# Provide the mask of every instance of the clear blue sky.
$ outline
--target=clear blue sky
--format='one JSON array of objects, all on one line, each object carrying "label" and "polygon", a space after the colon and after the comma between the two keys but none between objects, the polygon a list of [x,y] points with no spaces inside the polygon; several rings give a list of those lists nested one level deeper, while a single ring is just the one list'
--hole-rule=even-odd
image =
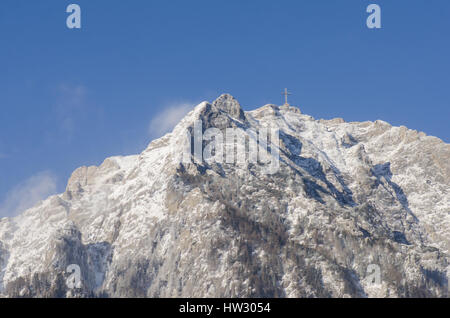
[{"label": "clear blue sky", "polygon": [[[247,110],[269,103],[282,103],[281,91],[287,86],[294,94],[290,101],[315,118],[342,117],[348,121],[384,120],[394,125],[404,125],[450,142],[450,0],[371,0],[308,0],[278,1],[252,0],[188,0],[133,0],[129,1],[83,0],[1,0],[0,9],[0,204],[26,184],[26,180],[43,172],[49,173],[57,180],[56,190],[63,191],[67,179],[75,168],[84,165],[98,165],[108,156],[138,153],[150,142],[149,123],[164,108],[179,103],[212,100],[221,93],[228,92],[235,96]],[[82,7],[82,30],[69,30],[66,26],[66,6],[75,2]],[[366,26],[366,6],[375,2],[382,7],[382,30],[369,30]]]}]

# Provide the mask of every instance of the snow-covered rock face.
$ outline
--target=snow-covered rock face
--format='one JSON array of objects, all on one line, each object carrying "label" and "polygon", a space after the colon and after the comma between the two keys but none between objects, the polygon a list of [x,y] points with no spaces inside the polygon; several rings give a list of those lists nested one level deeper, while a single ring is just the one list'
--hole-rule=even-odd
[{"label": "snow-covered rock face", "polygon": [[[100,167],[84,167],[75,171],[69,181],[65,193],[51,197],[19,216],[0,219],[0,295],[8,297],[26,296],[39,297],[104,296],[115,297],[379,297],[448,296],[447,270],[450,247],[450,146],[438,139],[401,127],[393,127],[384,122],[345,123],[342,119],[318,120],[303,114],[295,107],[269,105],[246,113],[231,95],[223,95],[211,104],[204,102],[187,115],[171,133],[155,141],[140,155],[108,158]],[[177,160],[184,147],[183,142],[186,131],[192,131],[194,122],[202,120],[203,129],[214,127],[258,130],[269,125],[279,130],[280,167],[274,174],[263,174],[260,164],[184,163]],[[81,288],[71,290],[66,269],[71,264],[80,268]]]}]

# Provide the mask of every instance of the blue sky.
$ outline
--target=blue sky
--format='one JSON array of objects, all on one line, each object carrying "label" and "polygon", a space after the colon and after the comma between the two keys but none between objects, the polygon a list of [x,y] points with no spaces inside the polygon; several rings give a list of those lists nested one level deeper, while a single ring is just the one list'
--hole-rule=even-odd
[{"label": "blue sky", "polygon": [[[82,165],[98,165],[108,156],[138,153],[167,126],[153,127],[167,117],[176,116],[178,111],[204,100],[212,100],[225,91],[234,95],[247,110],[269,103],[282,103],[281,91],[287,86],[294,94],[290,101],[315,118],[343,117],[347,121],[385,120],[394,125],[404,125],[450,142],[450,60],[450,1],[400,0],[394,1],[270,0],[147,1],[65,0],[1,0],[0,9],[0,216],[14,213],[50,193],[63,191],[67,180],[73,170]],[[371,30],[366,27],[366,6],[375,2],[382,7],[382,30]],[[82,30],[69,30],[66,26],[66,7],[71,3],[80,4],[82,11]]]}]

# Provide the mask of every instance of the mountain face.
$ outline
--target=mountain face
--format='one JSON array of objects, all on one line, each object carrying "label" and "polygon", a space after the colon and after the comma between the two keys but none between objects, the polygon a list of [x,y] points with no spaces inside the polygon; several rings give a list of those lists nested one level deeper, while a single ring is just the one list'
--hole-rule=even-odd
[{"label": "mountain face", "polygon": [[[246,113],[231,95],[223,95],[212,103],[201,103],[178,124],[173,132],[153,142],[140,155],[108,158],[98,167],[81,167],[73,173],[63,194],[53,196],[14,218],[0,219],[0,295],[7,297],[448,297],[448,271],[450,244],[450,146],[437,138],[402,127],[393,127],[382,121],[348,123],[341,119],[316,120],[294,107],[269,105]],[[277,169],[268,174],[263,168],[267,163],[251,161],[250,136],[244,149],[245,159],[239,164],[222,160],[195,160],[195,145],[189,144],[199,133],[206,137],[208,130],[226,135],[225,130],[261,132],[268,127],[277,134],[268,138],[267,155],[278,162]],[[207,148],[209,140],[201,140],[200,145]],[[220,153],[217,146],[213,153]]]}]

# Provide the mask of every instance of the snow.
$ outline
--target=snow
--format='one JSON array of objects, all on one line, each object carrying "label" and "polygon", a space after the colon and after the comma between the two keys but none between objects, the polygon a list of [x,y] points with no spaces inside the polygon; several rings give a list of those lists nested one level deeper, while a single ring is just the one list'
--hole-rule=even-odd
[{"label": "snow", "polygon": [[[146,256],[148,246],[137,245],[150,239],[150,229],[176,221],[185,222],[188,217],[200,220],[224,208],[221,203],[207,201],[200,190],[177,188],[183,195],[183,202],[196,202],[191,210],[172,215],[167,203],[178,161],[174,160],[182,151],[181,141],[187,128],[193,124],[211,104],[204,102],[197,106],[176,126],[173,132],[153,142],[139,155],[110,157],[99,166],[77,170],[69,182],[68,189],[74,189],[75,196],[71,198],[64,194],[51,197],[17,217],[0,220],[0,242],[8,256],[3,262],[0,258],[0,294],[4,291],[6,284],[18,278],[48,271],[54,259],[54,238],[59,229],[73,222],[82,234],[82,244],[86,245],[107,242],[114,249],[113,264],[127,256],[131,259],[137,255]],[[357,200],[355,195],[370,196],[367,183],[372,185],[381,180],[375,193],[384,200],[375,200],[373,205],[385,211],[387,198],[396,202],[386,212],[386,216],[393,210],[408,210],[418,218],[418,226],[427,237],[427,243],[448,255],[450,246],[450,203],[448,161],[442,162],[449,153],[449,146],[438,139],[401,127],[394,127],[383,121],[356,123],[347,123],[341,119],[329,120],[316,120],[292,107],[267,105],[254,111],[246,112],[247,122],[255,131],[262,127],[274,127],[300,140],[301,150],[295,143],[285,142],[286,150],[297,156],[298,161],[292,162],[304,177],[309,178],[324,189],[334,188],[339,193],[344,193],[343,179],[355,199],[354,206],[365,204]],[[250,197],[268,198],[255,204],[254,214],[258,214],[268,208],[275,210],[280,203],[287,205],[283,217],[288,225],[288,235],[291,240],[317,248],[308,238],[298,239],[296,227],[305,220],[308,227],[327,228],[326,216],[317,217],[317,211],[324,209],[324,204],[312,199],[295,189],[293,180],[283,185],[284,198],[274,198],[265,188],[257,189],[247,168],[239,167],[234,170],[239,177],[247,176],[248,183],[241,186],[240,191]],[[228,275],[224,260],[238,251],[236,245],[220,256],[218,272],[208,274],[208,266],[199,262],[201,272],[222,281],[222,288],[236,285],[223,279]],[[287,271],[280,282],[287,296],[296,297],[298,292],[293,269],[296,264],[284,264]],[[110,286],[111,274],[102,262],[94,271],[96,291]],[[161,234],[158,243],[158,255],[169,255],[176,237],[170,232]],[[366,295],[374,297],[385,295],[389,285],[374,286],[361,283]],[[323,284],[343,295],[343,282],[336,281],[332,274],[325,274]],[[380,173],[384,171],[370,168],[389,163],[392,176],[374,176],[371,172]],[[349,229],[355,226],[349,221],[339,218],[335,225],[339,228]],[[336,199],[322,194],[328,207],[343,204]],[[317,266],[325,273],[332,271],[325,262],[317,260]],[[265,258],[265,250],[257,250],[254,255],[259,259]],[[200,243],[203,238],[192,232],[191,239]],[[354,145],[342,143],[349,136],[355,140]],[[218,288],[209,286],[207,290],[214,295]],[[219,232],[219,222],[214,225],[212,230]],[[395,190],[401,189],[402,193],[396,195]],[[350,206],[341,209],[352,211]],[[96,255],[105,263],[103,256]],[[374,196],[366,201],[372,202]],[[415,236],[419,230],[413,230]]]}]

